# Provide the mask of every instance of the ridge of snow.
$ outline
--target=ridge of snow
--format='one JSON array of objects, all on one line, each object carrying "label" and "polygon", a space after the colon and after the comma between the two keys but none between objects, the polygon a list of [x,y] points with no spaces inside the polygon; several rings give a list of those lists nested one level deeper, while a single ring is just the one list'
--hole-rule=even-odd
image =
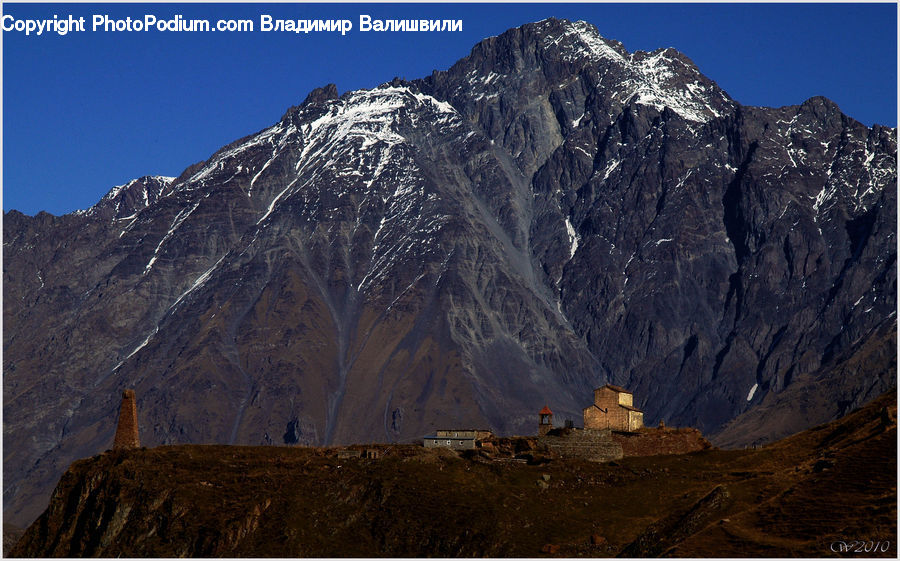
[{"label": "ridge of snow", "polygon": [[[121,194],[145,178],[155,180],[162,184],[157,197],[177,178],[168,176],[156,175],[133,179],[121,185],[117,185],[111,188],[98,202],[87,209],[77,209],[71,213],[79,216],[88,215],[93,215],[96,211],[103,203],[113,201],[118,198]],[[142,198],[144,202],[143,209],[150,205],[149,192],[145,182],[142,191]],[[115,211],[118,212],[121,203],[117,202]]]},{"label": "ridge of snow", "polygon": [[[286,155],[293,171],[280,187],[266,195],[266,203],[255,224],[261,230],[282,204],[289,200],[302,212],[327,220],[332,213],[339,213],[345,197],[354,197],[357,214],[353,231],[368,223],[374,232],[368,266],[361,280],[354,283],[359,292],[381,280],[395,266],[411,255],[431,250],[436,243],[433,235],[450,217],[423,212],[422,208],[434,194],[425,193],[427,182],[422,178],[405,134],[422,123],[438,131],[464,127],[463,119],[452,105],[406,87],[382,86],[374,89],[349,92],[340,98],[318,105],[311,114],[301,109],[292,122],[296,123],[291,142],[292,150]],[[360,210],[367,202],[377,200],[378,215],[363,214]],[[273,151],[251,181],[257,186],[262,172],[275,156]],[[232,150],[260,145],[260,139],[250,138]],[[208,173],[218,173],[219,156],[208,165]],[[193,180],[208,177],[199,173]],[[227,159],[231,152],[219,154]]]},{"label": "ridge of snow", "polygon": [[570,24],[570,28],[578,37],[588,50],[593,57],[599,59],[612,59],[610,60],[625,62],[626,58],[619,52],[602,39],[600,35],[594,31],[593,27],[588,23],[584,21],[578,21]]},{"label": "ridge of snow", "polygon": [[127,188],[136,183],[139,179],[134,179],[124,184],[115,186],[100,200],[102,201],[111,200],[116,198],[123,191]]},{"label": "ridge of snow", "polygon": [[600,181],[606,181],[616,168],[621,164],[621,160],[613,159],[609,163],[604,171],[603,177]]},{"label": "ridge of snow", "polygon": [[[715,90],[704,84],[698,70],[671,56],[666,48],[635,58],[637,52],[629,55],[614,48],[611,43],[600,36],[591,24],[583,21],[568,23],[565,33],[559,36],[547,36],[544,40],[544,48],[563,45],[560,55],[563,60],[574,61],[586,55],[595,63],[603,61],[618,66],[625,71],[627,78],[616,86],[621,89],[614,94],[614,99],[622,103],[634,102],[661,110],[666,106],[687,120],[702,123],[723,115],[711,103],[717,97],[727,100],[723,93]],[[692,75],[693,80],[683,86],[669,84],[672,80],[686,73]],[[680,72],[676,72],[675,65],[681,66]],[[578,119],[572,123],[577,126]]]},{"label": "ridge of snow", "polygon": [[199,276],[191,286],[177,298],[173,304],[168,309],[167,313],[178,306],[185,297],[196,289],[204,284],[209,278],[212,272],[218,267],[228,254],[226,253],[212,266]]},{"label": "ridge of snow", "polygon": [[[215,153],[202,167],[180,186],[178,190],[191,190],[204,185],[220,175],[234,177],[238,159],[243,152],[266,146],[270,151],[248,168],[240,164],[250,179],[247,196],[256,198],[255,188],[274,160],[284,155],[293,167],[293,177],[288,177],[284,186],[266,195],[266,205],[255,223],[262,228],[281,203],[298,193],[310,192],[304,208],[319,208],[322,196],[316,196],[324,178],[333,185],[328,198],[340,199],[350,191],[363,190],[363,198],[370,196],[371,187],[387,169],[394,175],[394,164],[400,161],[405,169],[416,170],[415,161],[405,151],[398,154],[393,148],[407,142],[402,132],[408,128],[415,128],[419,120],[427,121],[429,126],[462,126],[463,120],[452,105],[407,87],[384,85],[374,89],[348,92],[340,98],[319,104],[311,115],[302,109],[294,116]],[[423,185],[393,176],[394,192],[390,197],[382,197],[382,202],[414,195],[418,200],[424,196]],[[147,270],[156,262],[152,258]],[[403,206],[409,208],[411,203],[407,201]],[[345,181],[334,182],[339,177]],[[337,207],[328,212],[337,212]]]},{"label": "ridge of snow", "polygon": [[[302,131],[306,145],[300,157],[301,162],[308,157],[314,148],[322,146],[318,143],[325,140],[330,144],[336,144],[347,138],[361,138],[363,149],[379,142],[394,144],[402,143],[406,140],[391,127],[397,121],[397,111],[412,104],[416,105],[431,104],[440,116],[451,116],[460,117],[452,105],[425,94],[412,92],[408,87],[391,87],[352,91],[346,99],[341,99],[334,103],[329,112],[304,126]],[[327,138],[323,138],[322,132],[327,132]]]},{"label": "ridge of snow", "polygon": [[[390,87],[354,91],[333,102],[328,112],[301,127],[303,146],[295,166],[299,179],[312,163],[318,168],[313,173],[313,177],[305,178],[299,188],[308,183],[323,170],[341,175],[360,175],[368,177],[367,188],[382,174],[386,164],[393,158],[395,146],[406,143],[406,139],[396,129],[401,119],[409,118],[414,127],[417,123],[417,115],[411,111],[407,114],[404,110],[429,105],[436,115],[429,125],[461,124],[461,118],[458,113],[450,104],[421,93],[413,92],[407,87]],[[337,168],[338,163],[354,162],[351,168]],[[403,194],[402,186],[398,184],[395,196]]]},{"label": "ridge of snow", "polygon": [[223,169],[226,161],[231,158],[255,146],[273,142],[277,135],[285,131],[284,123],[280,122],[252,136],[245,141],[237,145],[222,149],[215,153],[206,164],[186,181],[184,185],[190,185],[201,182],[207,178],[217,169]]},{"label": "ridge of snow", "polygon": [[[140,182],[144,177],[136,178],[122,185],[114,186],[101,200],[101,202],[115,199],[125,190]],[[163,184],[163,188],[169,185],[176,178],[165,176],[155,175],[153,176],[146,176],[147,178],[155,180]],[[149,204],[148,198],[148,194],[145,183],[143,191],[143,197],[146,204]]]},{"label": "ridge of snow", "polygon": [[185,212],[186,209],[182,209],[176,216],[167,233],[165,234],[156,247],[153,255],[143,271],[142,276],[147,274],[151,269],[158,257],[159,251],[166,241],[171,238],[171,237],[178,228],[196,209],[199,205],[201,201],[197,201],[189,211]]},{"label": "ridge of snow", "polygon": [[153,336],[157,334],[159,330],[158,324],[155,328],[146,338],[112,369],[113,374],[129,359],[133,356],[141,349],[147,345]]}]

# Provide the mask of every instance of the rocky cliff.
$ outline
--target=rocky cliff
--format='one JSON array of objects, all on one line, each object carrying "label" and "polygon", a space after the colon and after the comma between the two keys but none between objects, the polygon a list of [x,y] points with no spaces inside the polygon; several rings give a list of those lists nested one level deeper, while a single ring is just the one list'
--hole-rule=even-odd
[{"label": "rocky cliff", "polygon": [[273,125],[230,144],[175,178],[146,177],[115,188],[91,209],[59,217],[8,212],[4,218],[4,508],[7,521],[25,526],[40,512],[53,485],[70,461],[109,448],[121,389],[136,388],[142,443],[323,444],[375,441],[408,442],[440,426],[486,426],[501,434],[532,433],[535,413],[546,402],[563,418],[578,419],[592,388],[608,381],[631,389],[647,423],[695,426],[729,444],[764,441],[837,417],[888,389],[896,380],[896,130],[859,124],[824,97],[781,108],[745,107],[734,101],[682,54],[670,49],[630,53],[586,23],[549,19],[484,40],[448,71],[339,95],[334,85],[316,90]]}]

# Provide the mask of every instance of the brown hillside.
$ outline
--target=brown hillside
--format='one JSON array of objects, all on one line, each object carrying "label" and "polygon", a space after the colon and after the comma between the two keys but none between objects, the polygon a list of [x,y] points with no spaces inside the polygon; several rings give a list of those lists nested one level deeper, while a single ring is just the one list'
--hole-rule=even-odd
[{"label": "brown hillside", "polygon": [[15,556],[266,556],[270,557],[441,556],[830,556],[833,542],[859,540],[888,543],[887,551],[867,555],[896,557],[896,397],[892,392],[849,416],[757,450],[708,450],[680,455],[635,457],[605,464],[554,459],[535,465],[410,446],[382,446],[380,459],[347,458],[341,449],[273,447],[177,446],[110,452],[74,463],[58,484],[49,508],[26,532],[11,554]]}]

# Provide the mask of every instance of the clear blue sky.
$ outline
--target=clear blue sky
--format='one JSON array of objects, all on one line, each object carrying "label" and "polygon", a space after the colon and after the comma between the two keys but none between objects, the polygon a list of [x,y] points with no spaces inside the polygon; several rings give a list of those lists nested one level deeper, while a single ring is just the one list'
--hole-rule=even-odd
[{"label": "clear blue sky", "polygon": [[[344,37],[337,33],[112,33],[92,32],[26,37],[18,32],[3,32],[3,208],[33,214],[43,209],[56,215],[91,206],[113,186],[143,175],[178,175],[186,166],[206,158],[226,143],[275,123],[289,106],[299,103],[312,88],[334,81],[340,91],[373,87],[396,76],[413,79],[450,66],[481,39],[518,25],[552,16],[591,21],[605,37],[621,40],[629,51],[672,46],[691,57],[702,71],[742,104],[776,106],[797,104],[816,94],[832,98],[846,114],[864,123],[897,126],[897,10],[895,5],[687,4],[272,4],[139,4],[49,5],[4,3],[3,10],[19,19],[73,15],[109,14],[114,17],[153,15],[165,20],[181,13],[185,18],[250,18],[258,24],[262,12],[278,18],[345,18],[354,21],[354,30]],[[358,31],[358,14],[369,14],[374,18],[462,18],[462,33],[379,33]]]}]

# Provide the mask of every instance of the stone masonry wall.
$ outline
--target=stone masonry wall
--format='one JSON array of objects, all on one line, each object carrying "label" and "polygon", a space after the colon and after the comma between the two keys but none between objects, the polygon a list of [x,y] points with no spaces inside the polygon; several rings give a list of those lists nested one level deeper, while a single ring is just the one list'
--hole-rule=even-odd
[{"label": "stone masonry wall", "polygon": [[538,438],[538,443],[546,446],[552,451],[566,457],[572,457],[585,459],[593,461],[606,461],[623,458],[623,451],[621,445],[611,438],[611,431],[607,430],[575,429],[556,429],[552,433]]},{"label": "stone masonry wall", "polygon": [[624,456],[645,456],[669,454],[682,454],[706,449],[711,447],[710,443],[704,438],[699,430],[692,428],[643,428],[634,433],[612,432],[611,438],[622,447]]},{"label": "stone masonry wall", "polygon": [[583,411],[583,421],[586,429],[594,429],[598,430],[611,428],[617,430],[626,430],[628,427],[628,410],[623,408],[618,405],[617,400],[610,403],[599,404],[600,407],[608,411],[604,412],[593,405]]},{"label": "stone masonry wall", "polygon": [[132,448],[136,448],[140,447],[135,391],[130,389],[124,391],[120,410],[118,423],[113,445],[113,449]]}]

